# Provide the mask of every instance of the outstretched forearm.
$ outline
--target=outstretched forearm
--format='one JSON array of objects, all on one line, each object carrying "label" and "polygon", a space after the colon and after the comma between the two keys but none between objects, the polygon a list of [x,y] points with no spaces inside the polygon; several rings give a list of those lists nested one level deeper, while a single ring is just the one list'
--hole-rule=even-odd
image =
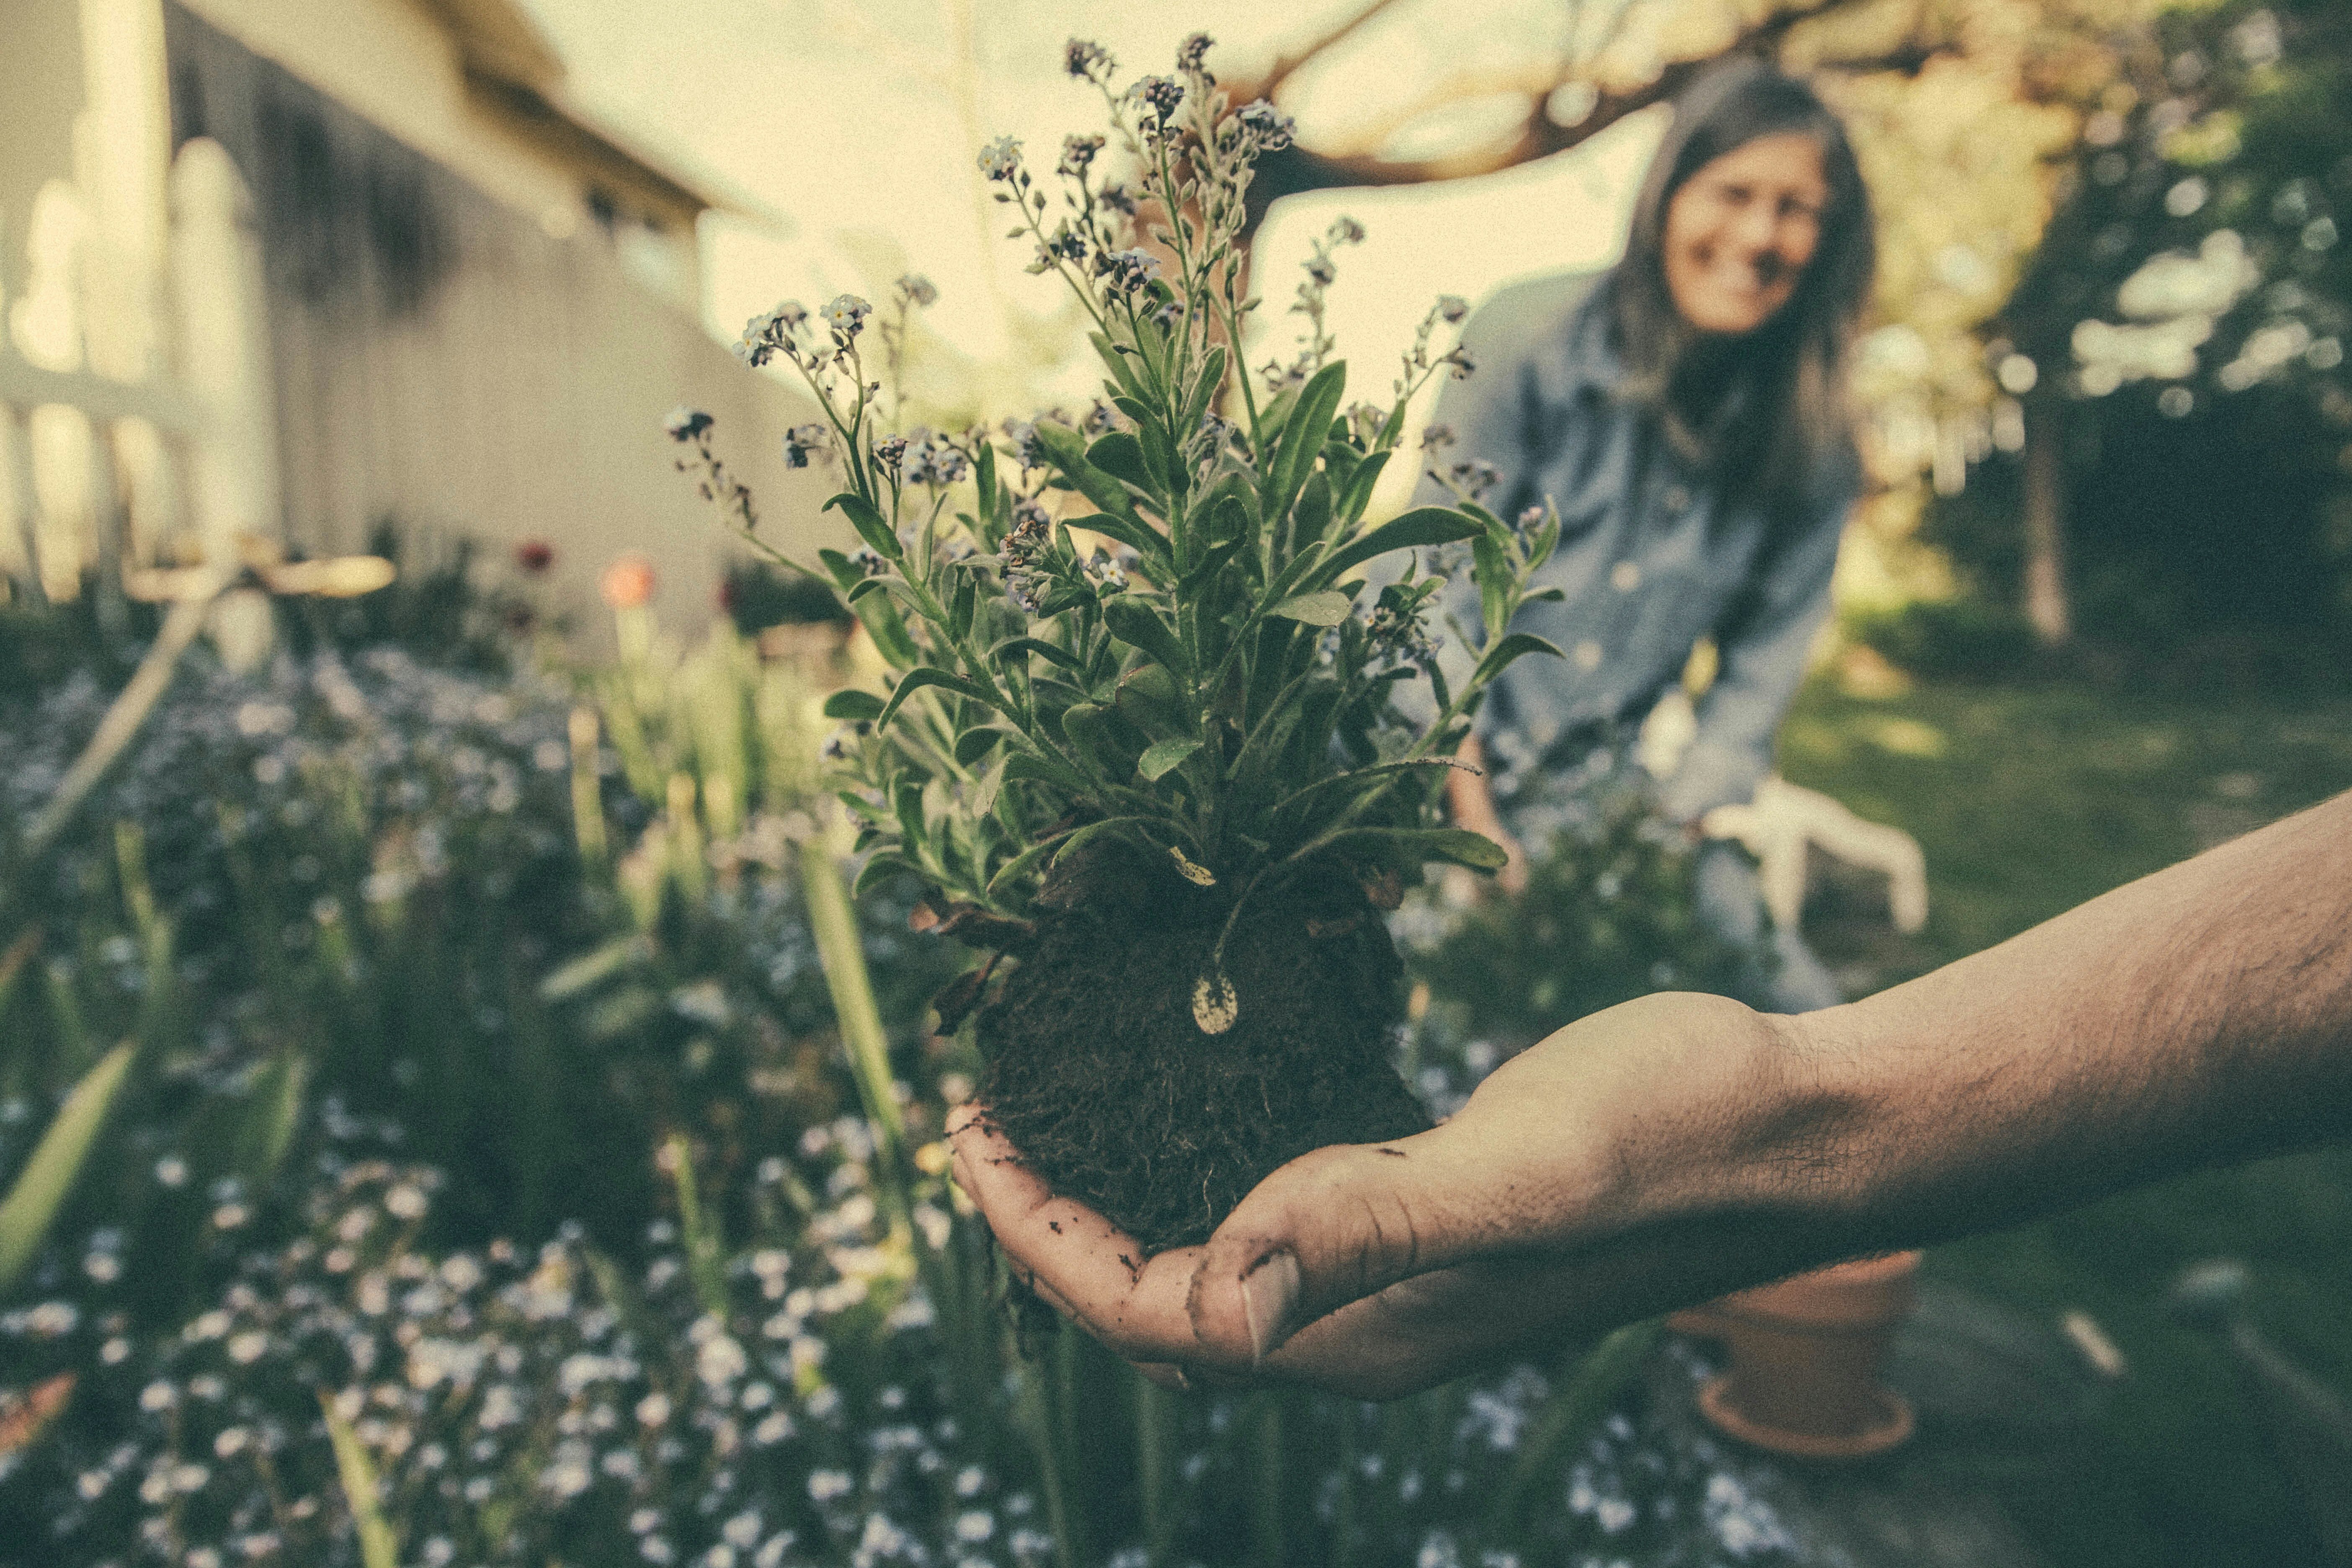
[{"label": "outstretched forearm", "polygon": [[2009,1224],[2197,1165],[2241,1160],[2352,1132],[2352,794],[2107,894],[1994,948],[1858,1004],[1784,1022],[1801,1076],[1788,1084],[1794,1148],[1810,1144],[1827,1156],[1798,1178],[1827,1224],[1849,1223],[1864,1245],[1906,1245]]},{"label": "outstretched forearm", "polygon": [[1343,1363],[1357,1388],[1401,1392],[1557,1334],[1580,1335],[1829,1261],[2002,1227],[2172,1173],[2352,1134],[2352,795],[2095,900],[1987,952],[1859,1004],[1796,1017],[1769,1017],[1715,996],[1654,995],[1580,1022],[1499,1068],[1454,1121],[1405,1145],[1407,1160],[1327,1150],[1253,1197],[1209,1246],[1193,1299],[1193,1328],[1230,1356],[1250,1342],[1215,1288],[1285,1249],[1307,1261],[1300,1300],[1280,1312],[1285,1329],[1328,1314],[1285,1352],[1307,1376]]}]

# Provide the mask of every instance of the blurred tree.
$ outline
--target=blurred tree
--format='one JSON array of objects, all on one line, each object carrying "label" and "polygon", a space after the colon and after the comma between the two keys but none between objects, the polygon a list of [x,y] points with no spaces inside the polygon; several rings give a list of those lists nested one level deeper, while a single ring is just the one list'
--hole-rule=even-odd
[{"label": "blurred tree", "polygon": [[[2352,11],[2335,0],[2171,5],[2114,39],[2105,80],[2093,71],[2067,89],[2083,111],[2082,134],[2059,163],[2054,217],[1988,336],[1986,363],[2003,389],[1993,413],[1996,445],[2019,455],[1969,501],[1942,507],[1933,531],[1983,576],[2013,548],[2021,605],[2045,643],[2065,640],[2084,609],[2103,635],[2147,649],[2200,631],[2311,630],[2343,620],[2352,526],[2343,482],[2352,411],[2342,340],[2352,315],[2352,258],[2340,244],[2336,208],[2352,197]],[[2011,544],[1998,521],[2006,498],[2023,521]]]}]

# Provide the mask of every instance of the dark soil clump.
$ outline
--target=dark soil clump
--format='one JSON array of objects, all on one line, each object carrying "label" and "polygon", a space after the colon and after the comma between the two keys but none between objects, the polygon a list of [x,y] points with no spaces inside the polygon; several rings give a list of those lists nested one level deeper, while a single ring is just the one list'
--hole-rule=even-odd
[{"label": "dark soil clump", "polygon": [[1092,857],[977,1023],[988,1066],[981,1095],[1024,1163],[1056,1191],[1098,1210],[1152,1252],[1203,1241],[1253,1185],[1290,1159],[1327,1144],[1374,1142],[1426,1130],[1430,1120],[1391,1064],[1391,1036],[1402,1016],[1402,967],[1380,915],[1355,882],[1333,872],[1306,872],[1251,900],[1225,946],[1223,966],[1239,1000],[1238,1021],[1223,1034],[1207,1035],[1195,1023],[1191,1000],[1233,904],[1225,888],[1200,889],[1127,849]]}]

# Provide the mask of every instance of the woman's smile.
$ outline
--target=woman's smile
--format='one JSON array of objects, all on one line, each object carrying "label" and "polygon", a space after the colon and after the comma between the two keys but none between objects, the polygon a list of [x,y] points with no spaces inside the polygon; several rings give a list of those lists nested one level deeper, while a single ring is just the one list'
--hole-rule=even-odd
[{"label": "woman's smile", "polygon": [[1675,308],[1690,325],[1709,333],[1741,334],[1760,327],[1789,301],[1819,242],[1821,215],[1830,197],[1819,142],[1810,134],[1791,132],[1759,137],[1706,163],[1675,192],[1667,208],[1663,247],[1666,279]]}]

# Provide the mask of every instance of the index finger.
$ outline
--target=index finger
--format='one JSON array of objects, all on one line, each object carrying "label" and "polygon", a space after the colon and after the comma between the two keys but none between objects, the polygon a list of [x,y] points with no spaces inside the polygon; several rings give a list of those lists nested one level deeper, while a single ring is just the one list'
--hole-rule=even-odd
[{"label": "index finger", "polygon": [[1197,1245],[1148,1256],[1139,1243],[1091,1207],[1058,1194],[1022,1163],[1017,1151],[987,1116],[985,1106],[971,1104],[959,1109],[946,1132],[954,1152],[954,1177],[979,1208],[1010,1261],[1046,1298],[1124,1359],[1156,1363],[1191,1359],[1199,1352],[1186,1296],[1202,1251]]}]

